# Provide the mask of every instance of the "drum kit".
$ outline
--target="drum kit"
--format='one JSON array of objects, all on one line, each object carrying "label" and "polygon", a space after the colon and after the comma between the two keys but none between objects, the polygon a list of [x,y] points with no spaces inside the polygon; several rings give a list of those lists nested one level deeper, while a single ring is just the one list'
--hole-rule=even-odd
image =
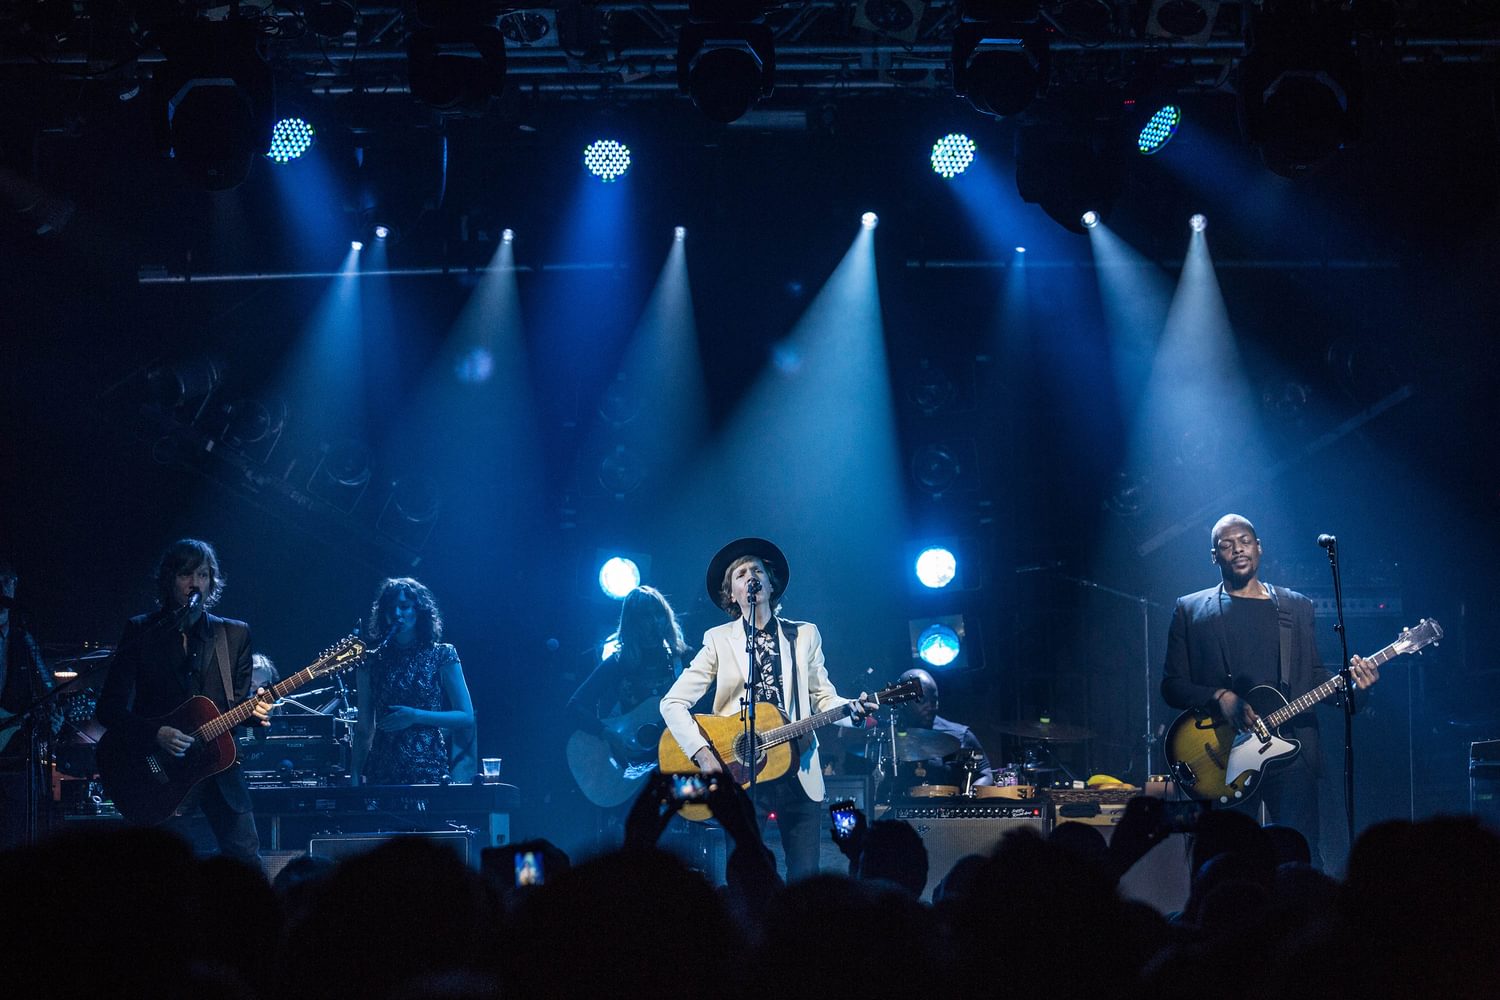
[{"label": "drum kit", "polygon": [[[995,769],[992,784],[976,785],[985,759],[982,751],[962,747],[960,739],[948,733],[913,727],[898,729],[894,724],[857,734],[864,744],[851,748],[851,752],[869,760],[879,781],[887,776],[899,779],[913,773],[924,777],[923,762],[954,757],[956,770],[962,779],[962,784],[915,784],[904,787],[906,798],[1027,799],[1034,797],[1037,787],[1052,784],[1060,773],[1070,781],[1072,776],[1051,751],[1050,744],[1085,742],[1096,736],[1089,728],[1041,719],[1017,721],[998,726],[1000,732],[1020,739],[1023,761]],[[910,770],[902,765],[916,765]]]}]

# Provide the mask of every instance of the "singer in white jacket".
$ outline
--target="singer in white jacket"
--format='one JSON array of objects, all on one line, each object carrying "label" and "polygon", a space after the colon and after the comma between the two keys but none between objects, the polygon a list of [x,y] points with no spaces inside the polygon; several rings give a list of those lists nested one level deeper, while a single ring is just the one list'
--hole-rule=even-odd
[{"label": "singer in white jacket", "polygon": [[[789,577],[789,565],[778,547],[763,538],[741,538],[723,547],[710,562],[705,583],[711,597],[732,619],[705,632],[702,648],[661,700],[662,717],[683,750],[706,773],[720,772],[723,765],[694,722],[691,708],[713,686],[712,714],[727,717],[739,714],[750,674],[746,621],[754,608],[756,661],[760,682],[757,700],[773,703],[792,722],[846,703],[828,679],[818,626],[781,618],[776,614]],[[777,780],[757,784],[756,809],[763,830],[769,814],[775,814],[786,859],[788,881],[817,873],[824,788],[816,734],[802,738],[796,768]],[[853,719],[861,719],[876,707],[863,693],[852,704]]]}]

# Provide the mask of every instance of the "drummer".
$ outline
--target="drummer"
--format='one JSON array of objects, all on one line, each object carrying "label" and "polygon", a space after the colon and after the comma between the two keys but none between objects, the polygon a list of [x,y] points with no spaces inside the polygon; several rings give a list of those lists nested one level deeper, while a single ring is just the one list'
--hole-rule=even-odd
[{"label": "drummer", "polygon": [[954,737],[959,741],[959,750],[947,756],[919,762],[915,768],[926,772],[921,781],[926,784],[965,787],[965,757],[974,763],[969,764],[976,769],[972,788],[994,785],[993,769],[978,738],[969,727],[938,715],[939,691],[934,677],[925,669],[913,668],[902,674],[899,680],[919,679],[922,690],[922,699],[903,704],[897,708],[897,728],[904,730],[915,728],[926,729]]}]

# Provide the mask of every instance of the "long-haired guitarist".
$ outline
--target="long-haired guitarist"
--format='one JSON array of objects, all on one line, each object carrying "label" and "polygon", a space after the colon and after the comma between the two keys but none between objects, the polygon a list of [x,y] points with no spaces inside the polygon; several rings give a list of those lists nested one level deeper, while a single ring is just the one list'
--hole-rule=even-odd
[{"label": "long-haired guitarist", "polygon": [[[750,667],[747,652],[747,617],[754,606],[755,645],[754,668],[759,674],[758,700],[774,704],[792,721],[845,704],[828,677],[818,626],[779,617],[779,603],[789,580],[789,566],[779,547],[762,538],[741,538],[721,548],[708,565],[706,584],[710,598],[728,614],[730,621],[705,632],[703,646],[661,701],[662,716],[682,750],[703,772],[720,773],[724,765],[695,722],[690,709],[713,686],[712,714],[727,717],[739,714]],[[817,873],[824,784],[816,737],[803,738],[794,768],[781,778],[757,786],[756,810],[763,829],[769,813],[776,815],[790,881]],[[861,718],[878,706],[864,693],[853,703],[854,717]],[[750,601],[751,590],[757,591],[757,601]]]},{"label": "long-haired guitarist", "polygon": [[[618,629],[614,638],[617,649],[601,661],[571,696],[564,708],[576,729],[608,739],[600,720],[631,711],[647,699],[659,700],[680,673],[691,650],[686,641],[674,611],[662,592],[651,586],[639,586],[628,593],[622,601]],[[632,755],[624,748],[611,747],[622,761]],[[655,743],[644,749],[652,760],[655,756]]]},{"label": "long-haired guitarist", "polygon": [[[1261,582],[1258,573],[1264,549],[1252,522],[1239,514],[1226,514],[1212,527],[1210,558],[1223,577],[1219,585],[1178,598],[1171,623],[1161,692],[1166,702],[1173,708],[1202,710],[1246,732],[1257,720],[1255,709],[1243,695],[1259,685],[1274,687],[1292,701],[1330,679],[1317,654],[1313,603],[1300,593]],[[1296,828],[1306,836],[1317,861],[1319,821],[1317,782],[1320,756],[1316,713],[1306,710],[1287,723],[1302,749],[1290,762],[1263,775],[1260,793],[1270,821]],[[1357,688],[1366,689],[1378,680],[1378,668],[1355,655],[1350,665]]]},{"label": "long-haired guitarist", "polygon": [[691,658],[692,649],[686,642],[676,614],[665,596],[653,586],[638,586],[622,599],[618,627],[604,648],[613,650],[596,665],[567,701],[565,711],[575,731],[568,744],[568,761],[585,796],[604,810],[598,815],[601,839],[618,846],[629,805],[657,762],[657,745],[663,728],[658,703]]},{"label": "long-haired guitarist", "polygon": [[[200,695],[209,698],[222,713],[251,695],[252,651],[248,624],[207,613],[222,597],[226,582],[212,544],[187,537],[171,544],[159,559],[154,573],[159,609],[131,619],[125,627],[98,702],[97,719],[110,730],[123,732],[128,742],[144,750],[158,749],[182,758],[195,741],[189,733],[150,720],[168,714],[188,698]],[[259,839],[239,763],[195,785],[168,825],[181,826],[183,816],[200,808],[214,834],[221,853],[258,865]],[[262,725],[269,725],[269,702],[256,702],[253,717]]]}]

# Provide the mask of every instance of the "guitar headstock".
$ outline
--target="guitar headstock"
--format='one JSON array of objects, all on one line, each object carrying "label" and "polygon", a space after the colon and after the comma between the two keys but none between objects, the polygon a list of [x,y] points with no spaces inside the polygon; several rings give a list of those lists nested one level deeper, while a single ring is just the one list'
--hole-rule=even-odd
[{"label": "guitar headstock", "polygon": [[875,698],[880,706],[900,704],[920,700],[922,696],[922,687],[920,679],[916,677],[912,677],[876,692]]},{"label": "guitar headstock", "polygon": [[1423,618],[1417,625],[1403,629],[1400,635],[1392,645],[1396,653],[1400,654],[1416,652],[1429,645],[1436,645],[1444,634],[1443,629],[1435,620]]},{"label": "guitar headstock", "polygon": [[355,665],[365,652],[366,648],[364,641],[356,636],[347,636],[329,649],[324,651],[308,669],[310,679],[341,671]]}]

